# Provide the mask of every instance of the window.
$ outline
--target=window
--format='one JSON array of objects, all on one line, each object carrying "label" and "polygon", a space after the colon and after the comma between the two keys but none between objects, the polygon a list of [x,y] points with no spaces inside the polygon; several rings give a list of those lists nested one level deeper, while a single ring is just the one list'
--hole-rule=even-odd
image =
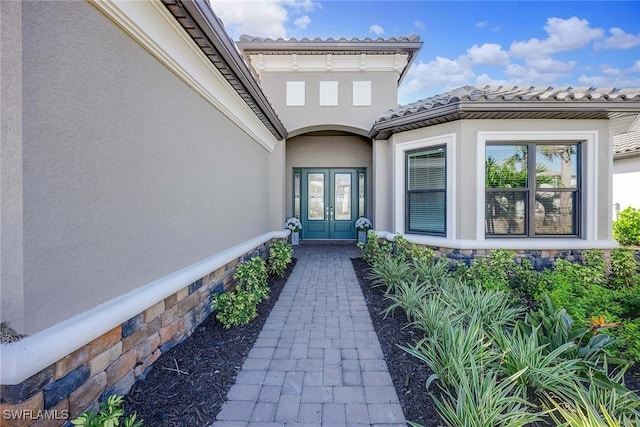
[{"label": "window", "polygon": [[445,235],[446,231],[446,149],[444,145],[406,153],[406,169],[407,173],[406,182],[406,232],[438,235]]},{"label": "window", "polygon": [[519,141],[512,143],[488,143],[485,152],[485,232],[486,236],[525,236],[529,237],[550,236],[579,236],[580,188],[580,143],[558,143],[548,142],[540,143]]}]

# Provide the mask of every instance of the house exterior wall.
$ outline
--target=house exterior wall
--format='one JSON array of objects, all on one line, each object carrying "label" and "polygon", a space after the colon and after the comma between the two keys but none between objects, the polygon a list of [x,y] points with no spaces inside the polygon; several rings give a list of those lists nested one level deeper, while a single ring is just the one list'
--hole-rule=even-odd
[{"label": "house exterior wall", "polygon": [[639,156],[620,159],[614,159],[613,164],[613,205],[619,204],[619,209],[623,210],[628,207],[640,208],[640,191],[637,190],[640,183],[640,154]]},{"label": "house exterior wall", "polygon": [[250,139],[178,79],[89,4],[77,2],[27,2],[23,4],[23,75],[25,91],[23,100],[24,212],[24,265],[25,333],[36,332],[128,291],[269,230],[269,215],[263,215],[269,204],[269,153]]},{"label": "house exterior wall", "polygon": [[[396,72],[262,72],[261,77],[261,86],[280,118],[291,135],[316,130],[341,130],[350,131],[366,135],[372,126],[378,113],[397,106],[397,80],[398,76]],[[338,81],[338,106],[319,106],[319,81]],[[352,81],[371,81],[371,106],[352,106]],[[286,85],[287,81],[305,81],[305,106],[286,106]]]},{"label": "house exterior wall", "polygon": [[372,147],[370,141],[357,135],[336,135],[328,134],[319,136],[303,135],[291,138],[286,141],[286,167],[285,180],[286,184],[285,191],[286,196],[285,205],[286,216],[292,216],[293,212],[292,202],[293,188],[293,168],[367,168],[367,203],[365,208],[367,212],[371,212],[373,191],[372,180]]},{"label": "house exterior wall", "polygon": [[[41,420],[9,419],[17,413],[27,417],[45,409],[62,417],[46,425],[59,425],[114,393],[126,394],[136,379],[143,377],[159,355],[188,337],[211,312],[211,294],[232,288],[235,266],[251,256],[266,256],[270,245],[288,235],[283,229],[284,143],[278,142],[212,65],[208,65],[161,3],[133,2],[93,4],[73,2],[0,2],[2,73],[0,83],[3,99],[0,115],[2,129],[0,215],[2,320],[28,336],[17,342],[0,345],[0,424],[41,425]],[[155,43],[175,43],[184,43],[179,59],[151,55]],[[204,65],[204,72],[186,76],[176,70],[200,71]],[[221,96],[226,102],[217,104],[210,94]],[[140,24],[149,31],[134,31]]]},{"label": "house exterior wall", "polygon": [[[423,140],[437,142],[439,137],[446,136],[452,138],[455,155],[453,162],[455,179],[453,187],[446,195],[454,198],[454,211],[450,214],[456,228],[448,230],[447,237],[412,236],[417,243],[441,247],[488,249],[492,247],[511,247],[515,249],[540,249],[544,248],[568,249],[591,245],[608,247],[612,245],[610,230],[611,210],[610,196],[611,146],[607,120],[460,120],[455,122],[394,134],[389,141],[394,150],[390,168],[393,172],[395,187],[391,199],[404,198],[404,174],[398,167],[400,161],[398,147]],[[575,133],[591,133],[595,135],[594,149],[584,147],[594,152],[585,153],[582,175],[585,182],[582,213],[585,223],[581,239],[569,238],[541,239],[484,239],[484,228],[478,218],[484,218],[484,213],[478,198],[483,195],[483,183],[479,183],[478,176],[483,176],[484,158],[478,159],[481,155],[479,137],[484,133],[510,133],[532,134],[532,138],[553,138],[554,133],[560,139]],[[395,208],[390,233],[404,233],[404,215]],[[591,180],[594,195],[587,191],[587,180]],[[591,164],[586,157],[596,162]],[[593,235],[586,236],[592,231]]]},{"label": "house exterior wall", "polygon": [[22,163],[22,57],[21,53],[22,37],[21,2],[3,2],[0,5],[0,96],[2,100],[0,106],[0,284],[0,320],[6,321],[19,330],[24,330],[23,305],[24,298],[22,285],[24,273],[22,245],[23,236]]}]

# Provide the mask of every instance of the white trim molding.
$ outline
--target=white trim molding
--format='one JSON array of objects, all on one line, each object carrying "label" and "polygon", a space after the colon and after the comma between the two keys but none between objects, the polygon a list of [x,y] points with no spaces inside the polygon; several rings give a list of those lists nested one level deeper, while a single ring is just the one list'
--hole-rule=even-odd
[{"label": "white trim molding", "polygon": [[[597,188],[598,172],[598,154],[597,149],[598,131],[589,131],[483,131],[477,133],[476,186],[477,195],[476,238],[478,242],[486,241],[480,245],[489,248],[526,249],[583,249],[594,248],[609,249],[617,246],[613,240],[597,241],[597,219],[598,196]],[[580,142],[582,149],[582,204],[580,208],[580,214],[582,226],[582,238],[569,237],[551,238],[486,238],[485,234],[484,217],[485,207],[485,149],[487,142],[509,142]]]},{"label": "white trim molding", "polygon": [[158,1],[100,0],[89,0],[93,5],[121,28],[146,50],[210,104],[234,123],[255,141],[271,153],[278,141],[199,48],[165,7]]},{"label": "white trim molding", "polygon": [[456,133],[451,133],[434,137],[396,144],[394,148],[393,171],[394,182],[393,193],[394,206],[393,221],[395,232],[404,234],[405,228],[406,185],[406,165],[405,158],[406,152],[435,146],[444,145],[446,148],[446,190],[446,237],[438,237],[438,239],[450,240],[455,238],[456,234],[456,215],[454,199],[457,179],[456,164],[457,151],[456,144]]},{"label": "white trim molding", "polygon": [[618,243],[614,240],[587,241],[579,238],[546,239],[520,238],[475,240],[467,239],[450,239],[443,237],[409,234],[394,233],[386,231],[376,231],[377,236],[393,242],[397,235],[401,235],[411,243],[422,245],[445,248],[456,249],[464,249],[468,250],[479,249],[489,250],[496,249],[521,250],[577,250],[600,249],[607,250],[619,247]]},{"label": "white trim molding", "polygon": [[260,77],[264,72],[364,72],[372,71],[379,72],[397,72],[398,79],[408,63],[408,54],[399,54],[395,53],[385,54],[347,54],[307,53],[303,55],[294,53],[290,54],[273,54],[255,53],[249,55],[250,63]]},{"label": "white trim molding", "polygon": [[20,383],[107,332],[208,274],[229,263],[272,239],[282,239],[291,234],[289,230],[268,232],[140,287],[57,324],[17,342],[0,345],[0,358],[2,365],[0,372],[0,385],[14,385]]}]

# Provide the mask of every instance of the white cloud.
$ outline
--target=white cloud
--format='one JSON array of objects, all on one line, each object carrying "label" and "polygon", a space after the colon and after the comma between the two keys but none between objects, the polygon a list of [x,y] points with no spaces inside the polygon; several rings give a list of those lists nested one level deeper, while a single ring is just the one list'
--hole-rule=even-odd
[{"label": "white cloud", "polygon": [[377,35],[381,35],[385,33],[385,30],[381,26],[377,24],[374,24],[369,27],[369,31]]},{"label": "white cloud", "polygon": [[414,27],[419,30],[423,30],[426,28],[424,22],[420,20],[414,20],[413,23]]},{"label": "white cloud", "polygon": [[298,28],[303,29],[307,28],[307,27],[311,21],[311,20],[308,15],[304,15],[294,20],[294,25]]},{"label": "white cloud", "polygon": [[591,28],[589,22],[586,20],[575,17],[564,19],[552,17],[547,19],[547,24],[543,27],[549,36],[542,40],[535,38],[524,41],[516,41],[511,44],[510,53],[515,56],[526,58],[536,58],[545,57],[551,54],[564,51],[575,50],[583,48],[593,41],[604,37],[604,31],[599,28]]},{"label": "white cloud", "polygon": [[477,28],[480,28],[485,27],[489,24],[488,21],[480,21],[475,24],[476,29]]},{"label": "white cloud", "polygon": [[497,79],[493,78],[485,73],[476,77],[476,86],[482,87],[485,86],[506,86],[508,87],[516,85],[512,81],[501,79]]},{"label": "white cloud", "polygon": [[629,70],[631,72],[640,72],[640,60],[637,60],[634,64]]},{"label": "white cloud", "polygon": [[[266,1],[226,0],[210,0],[212,8],[216,14],[223,22],[228,33],[235,39],[244,34],[255,36],[277,38],[288,38],[286,25],[289,19],[290,12],[297,14],[314,10],[321,6],[311,0],[270,0]],[[293,24],[298,26],[297,22],[299,18]]]},{"label": "white cloud", "polygon": [[614,28],[609,29],[610,36],[606,38],[601,42],[594,43],[594,47],[597,49],[631,49],[640,45],[640,33],[636,35],[630,34],[619,28],[614,27]]},{"label": "white cloud", "polygon": [[579,84],[586,86],[599,87],[616,87],[620,88],[631,87],[640,87],[640,75],[635,75],[627,74],[620,70],[617,72],[613,69],[609,69],[607,73],[602,75],[597,75],[591,76],[581,75],[578,79]]},{"label": "white cloud", "polygon": [[486,43],[481,46],[474,45],[467,50],[467,55],[473,64],[486,65],[502,66],[506,65],[510,62],[508,54],[502,49],[501,45],[493,43]]},{"label": "white cloud", "polygon": [[405,93],[419,92],[427,89],[442,88],[445,90],[456,88],[470,83],[474,76],[471,62],[465,55],[453,60],[448,58],[438,56],[433,60],[427,63],[421,62],[417,63],[409,70],[406,80],[401,89]]}]

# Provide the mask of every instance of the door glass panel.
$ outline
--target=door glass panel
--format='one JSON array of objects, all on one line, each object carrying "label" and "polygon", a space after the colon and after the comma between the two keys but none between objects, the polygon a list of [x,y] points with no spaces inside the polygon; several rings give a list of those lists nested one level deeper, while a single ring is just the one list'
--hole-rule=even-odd
[{"label": "door glass panel", "polygon": [[335,199],[334,207],[335,213],[335,220],[351,220],[351,174],[347,173],[346,174],[336,173],[334,177],[335,185],[334,191]]},{"label": "door glass panel", "polygon": [[359,213],[358,214],[360,217],[365,216],[365,177],[364,173],[360,173],[359,176],[359,196],[358,194],[359,200],[359,205],[358,209]]},{"label": "door glass panel", "polygon": [[300,218],[300,206],[301,202],[300,197],[300,173],[295,173],[294,182],[294,215],[296,218]]},{"label": "door glass panel", "polygon": [[308,220],[325,220],[324,211],[324,191],[325,185],[324,181],[325,175],[321,173],[308,173]]}]

